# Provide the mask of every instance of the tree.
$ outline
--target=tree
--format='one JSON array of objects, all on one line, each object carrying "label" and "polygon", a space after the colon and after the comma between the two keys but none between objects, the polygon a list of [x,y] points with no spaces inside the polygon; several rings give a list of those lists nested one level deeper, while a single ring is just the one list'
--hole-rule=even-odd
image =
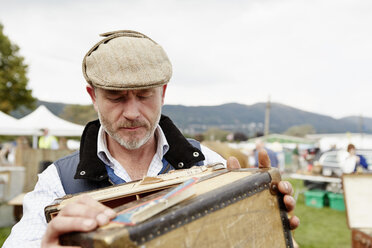
[{"label": "tree", "polygon": [[193,138],[196,140],[200,142],[204,141],[205,138],[203,134],[199,133],[197,134],[195,134]]},{"label": "tree", "polygon": [[76,123],[84,125],[88,122],[94,120],[98,118],[96,111],[94,109],[93,105],[67,105],[63,110],[62,115],[61,113],[60,117],[70,121]]},{"label": "tree", "polygon": [[287,129],[284,133],[284,134],[293,136],[302,137],[303,137],[308,134],[314,134],[315,132],[315,130],[313,126],[308,124],[304,124],[306,125],[301,125],[293,126]]},{"label": "tree", "polygon": [[246,141],[248,138],[246,134],[241,132],[235,132],[233,135],[234,142],[235,141]]},{"label": "tree", "polygon": [[7,36],[3,32],[3,26],[0,22],[0,111],[8,113],[22,106],[33,109],[36,99],[32,95],[32,90],[28,89],[27,88],[28,79],[26,75],[27,70],[27,66],[24,62],[24,58],[19,55],[19,47],[11,42]]},{"label": "tree", "polygon": [[209,128],[204,134],[203,133],[205,140],[217,141],[216,140],[222,141],[226,141],[226,138],[227,136],[230,132],[223,130],[220,129],[215,127],[211,127],[213,128]]}]

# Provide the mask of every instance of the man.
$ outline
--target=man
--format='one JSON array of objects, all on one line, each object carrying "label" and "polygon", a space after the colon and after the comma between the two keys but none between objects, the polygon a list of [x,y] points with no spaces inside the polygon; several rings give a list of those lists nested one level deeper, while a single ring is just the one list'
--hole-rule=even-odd
[{"label": "man", "polygon": [[[83,72],[88,84],[87,89],[100,119],[87,124],[81,139],[80,151],[57,161],[41,174],[33,192],[24,197],[24,217],[14,228],[4,247],[31,247],[35,246],[50,247],[58,247],[58,236],[64,233],[74,231],[88,231],[105,224],[115,216],[115,212],[90,198],[84,196],[77,202],[66,206],[50,223],[46,225],[43,208],[55,199],[66,194],[76,193],[143,178],[143,176],[154,176],[175,169],[189,168],[194,165],[208,164],[214,162],[226,162],[222,157],[196,142],[186,140],[168,117],[160,115],[168,82],[171,76],[171,65],[163,49],[155,42],[143,34],[132,31],[119,31],[103,34],[105,38],[94,46],[86,55],[83,61]],[[294,199],[290,196],[292,189],[289,183],[282,182],[279,186],[279,190],[286,195],[284,200],[289,211],[293,209],[295,204]],[[230,158],[227,162],[228,168],[236,168],[240,166],[235,158]],[[294,229],[300,222],[296,217],[291,219],[291,225]],[[262,161],[264,166],[268,164],[263,154]]]},{"label": "man", "polygon": [[256,144],[255,157],[255,166],[257,167],[259,166],[259,162],[258,155],[259,151],[263,150],[267,150],[266,151],[269,157],[271,162],[271,166],[277,168],[279,163],[276,153],[272,150],[266,147],[265,147],[264,143],[261,139],[257,139],[255,143]]},{"label": "man", "polygon": [[51,149],[55,150],[59,148],[58,141],[56,137],[52,135],[49,134],[49,130],[48,128],[44,128],[40,130],[43,134],[39,139],[39,140],[38,144],[40,149]]}]

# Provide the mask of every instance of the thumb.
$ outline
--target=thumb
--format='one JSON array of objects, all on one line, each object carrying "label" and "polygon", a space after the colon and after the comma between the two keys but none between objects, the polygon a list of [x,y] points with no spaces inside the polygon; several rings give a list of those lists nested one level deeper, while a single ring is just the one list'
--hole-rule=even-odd
[{"label": "thumb", "polygon": [[237,169],[241,168],[240,164],[237,158],[232,156],[228,158],[227,161],[227,169]]},{"label": "thumb", "polygon": [[258,151],[258,156],[259,168],[270,168],[271,166],[270,158],[269,157],[266,150],[264,149],[262,149]]}]

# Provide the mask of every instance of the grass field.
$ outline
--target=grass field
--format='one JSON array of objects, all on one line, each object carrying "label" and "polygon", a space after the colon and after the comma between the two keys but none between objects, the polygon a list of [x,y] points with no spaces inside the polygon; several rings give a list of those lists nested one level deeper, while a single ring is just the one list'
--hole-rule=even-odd
[{"label": "grass field", "polygon": [[9,233],[10,235],[11,227],[3,227],[5,228],[0,228],[0,247],[2,246],[5,240],[8,237]]},{"label": "grass field", "polygon": [[[300,246],[306,248],[316,247],[317,248],[325,247],[330,248],[335,247],[333,248],[351,247],[351,231],[347,228],[346,212],[336,210],[326,207],[319,209],[311,207],[305,205],[304,195],[300,194],[298,198],[295,213],[300,219],[301,223],[299,228],[294,233],[295,239]],[[289,180],[297,191],[298,190],[303,188],[302,181],[296,180]]]},{"label": "grass field", "polygon": [[[336,248],[351,247],[351,233],[347,226],[345,211],[338,211],[326,207],[319,209],[311,207],[305,205],[304,199],[304,195],[300,194],[296,205],[295,213],[300,219],[301,223],[299,228],[294,233],[295,239],[301,248],[332,248],[332,247]],[[0,246],[1,246],[10,232],[10,227],[0,228]],[[302,189],[302,181],[296,180],[289,180],[297,191],[298,190]]]}]

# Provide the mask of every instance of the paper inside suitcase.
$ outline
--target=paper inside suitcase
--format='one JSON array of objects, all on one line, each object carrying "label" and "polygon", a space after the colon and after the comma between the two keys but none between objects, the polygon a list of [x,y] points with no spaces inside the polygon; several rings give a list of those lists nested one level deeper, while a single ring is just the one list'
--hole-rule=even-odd
[{"label": "paper inside suitcase", "polygon": [[[198,178],[197,182],[191,186],[196,193],[192,196],[139,223],[133,224],[124,224],[113,221],[108,225],[91,232],[70,233],[59,237],[62,245],[77,245],[83,247],[293,247],[287,214],[283,202],[283,197],[277,190],[277,184],[280,180],[280,175],[277,169],[267,170],[251,169],[227,170],[220,170]],[[170,188],[145,197],[139,200],[125,204],[117,208],[118,211],[125,211],[139,205],[165,195],[174,189]]]}]

